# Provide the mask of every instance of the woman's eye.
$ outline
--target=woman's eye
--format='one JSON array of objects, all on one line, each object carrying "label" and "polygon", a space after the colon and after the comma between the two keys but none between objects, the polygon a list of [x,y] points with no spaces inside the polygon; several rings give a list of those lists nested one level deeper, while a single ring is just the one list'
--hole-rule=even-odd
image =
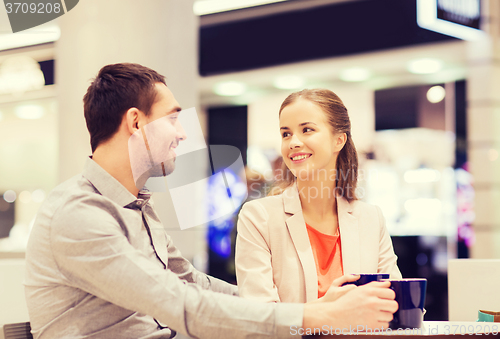
[{"label": "woman's eye", "polygon": [[283,138],[287,137],[291,134],[288,132],[283,132],[282,135]]},{"label": "woman's eye", "polygon": [[306,126],[303,130],[304,133],[312,131],[315,131],[311,128],[307,127]]}]

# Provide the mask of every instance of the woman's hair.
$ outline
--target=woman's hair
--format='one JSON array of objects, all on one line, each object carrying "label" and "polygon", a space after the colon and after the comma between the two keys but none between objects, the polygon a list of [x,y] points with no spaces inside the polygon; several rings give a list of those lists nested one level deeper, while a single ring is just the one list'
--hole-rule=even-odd
[{"label": "woman's hair", "polygon": [[[284,108],[292,104],[300,98],[307,100],[319,106],[326,115],[328,121],[332,128],[332,133],[346,133],[347,137],[347,141],[339,154],[337,159],[335,181],[336,181],[335,188],[336,193],[341,195],[349,201],[357,199],[355,192],[357,183],[358,165],[357,153],[351,135],[351,125],[347,110],[340,98],[332,91],[325,89],[306,89],[290,94],[284,101],[280,108],[279,113],[280,115]],[[282,161],[281,173],[278,177],[269,195],[274,195],[279,194],[294,183],[296,178]]]}]

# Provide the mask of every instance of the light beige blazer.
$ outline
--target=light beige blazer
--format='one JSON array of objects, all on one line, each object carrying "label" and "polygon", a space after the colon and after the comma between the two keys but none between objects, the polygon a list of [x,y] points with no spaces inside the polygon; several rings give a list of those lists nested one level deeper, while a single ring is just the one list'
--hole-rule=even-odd
[{"label": "light beige blazer", "polygon": [[[297,188],[294,184],[279,195],[266,197],[246,203],[241,210],[237,224],[238,230],[235,259],[239,296],[266,302],[308,302],[318,298],[318,281],[315,263],[303,215]],[[357,200],[350,203],[343,197],[337,196],[338,217],[340,232],[344,274],[355,273],[389,273],[392,278],[402,278],[396,263],[397,259],[380,208]]]}]

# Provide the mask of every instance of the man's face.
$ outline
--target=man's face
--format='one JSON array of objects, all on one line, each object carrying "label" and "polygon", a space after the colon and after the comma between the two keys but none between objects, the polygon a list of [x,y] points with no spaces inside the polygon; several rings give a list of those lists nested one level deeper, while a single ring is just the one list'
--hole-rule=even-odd
[{"label": "man's face", "polygon": [[161,83],[156,84],[157,95],[155,103],[151,107],[150,114],[144,118],[145,120],[141,128],[146,144],[150,151],[150,156],[154,165],[149,171],[149,177],[155,177],[169,175],[175,168],[175,160],[176,154],[174,149],[177,147],[180,141],[186,138],[185,132],[178,119],[181,108],[168,87]]}]

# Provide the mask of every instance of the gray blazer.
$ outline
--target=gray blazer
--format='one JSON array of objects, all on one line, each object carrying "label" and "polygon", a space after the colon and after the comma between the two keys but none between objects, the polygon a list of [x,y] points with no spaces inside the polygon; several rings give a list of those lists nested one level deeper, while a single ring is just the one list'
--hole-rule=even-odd
[{"label": "gray blazer", "polygon": [[30,237],[26,254],[26,299],[34,338],[131,338],[168,338],[176,331],[189,336],[200,338],[291,337],[290,326],[302,326],[303,305],[275,305],[251,302],[235,296],[236,287],[198,271],[185,259],[174,245],[155,212],[148,194],[142,191],[137,198],[96,163],[89,159],[82,174],[58,186],[47,198],[36,218]]}]

